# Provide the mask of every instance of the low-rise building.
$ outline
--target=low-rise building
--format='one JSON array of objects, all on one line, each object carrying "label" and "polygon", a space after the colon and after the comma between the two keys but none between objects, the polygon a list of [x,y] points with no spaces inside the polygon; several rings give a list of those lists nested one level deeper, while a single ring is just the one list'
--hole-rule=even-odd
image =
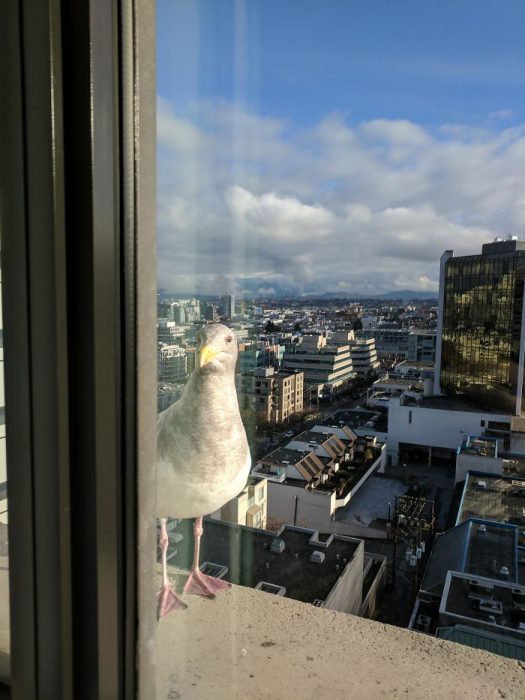
[{"label": "low-rise building", "polygon": [[455,484],[465,480],[467,472],[475,470],[492,474],[501,475],[503,471],[503,459],[498,453],[498,441],[493,438],[483,438],[466,435],[462,443],[458,448],[456,457]]},{"label": "low-rise building", "polygon": [[278,448],[257,462],[252,471],[253,474],[263,476],[268,479],[268,516],[272,521],[328,529],[335,518],[336,510],[347,505],[352,497],[372,474],[384,467],[385,455],[385,446],[372,436],[359,437],[346,425],[334,432],[306,431],[291,439],[285,447]]},{"label": "low-rise building", "polygon": [[[424,632],[478,646],[485,638],[485,648],[497,653],[525,660],[525,603],[524,566],[520,564],[524,551],[520,545],[520,532],[518,526],[469,517],[437,538],[426,569],[413,612],[409,627]],[[509,646],[501,645],[502,638],[509,642]]]},{"label": "low-rise building", "polygon": [[244,489],[233,499],[232,499],[210,517],[216,519],[250,527],[266,529],[267,519],[267,479],[250,476]]},{"label": "low-rise building", "polygon": [[[208,518],[204,524],[205,534],[201,542],[201,570],[205,573],[227,580],[231,583],[290,598],[318,607],[359,615],[372,615],[375,609],[375,597],[385,578],[385,556],[365,554],[364,542],[358,539],[287,525],[274,532],[245,527]],[[193,558],[193,532],[189,521],[181,521],[169,536],[178,535],[175,554],[170,563],[189,569]]]},{"label": "low-rise building", "polygon": [[523,454],[525,449],[523,420],[515,418],[507,414],[480,408],[464,399],[441,396],[424,396],[424,390],[418,403],[410,398],[398,397],[390,398],[388,406],[388,457],[393,465],[411,457],[437,464],[444,461],[452,465],[455,464],[458,447],[463,443],[465,435],[474,435],[497,438],[499,442],[499,452],[501,456],[512,454]]}]

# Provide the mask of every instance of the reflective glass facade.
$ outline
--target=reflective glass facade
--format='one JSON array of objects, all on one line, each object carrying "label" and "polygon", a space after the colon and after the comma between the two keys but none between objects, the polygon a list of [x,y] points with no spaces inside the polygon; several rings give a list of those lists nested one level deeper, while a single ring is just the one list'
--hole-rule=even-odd
[{"label": "reflective glass facade", "polygon": [[485,408],[495,408],[515,413],[518,388],[520,342],[525,266],[525,250],[451,258],[446,263],[444,299],[441,373],[441,387],[447,394],[463,394]]}]

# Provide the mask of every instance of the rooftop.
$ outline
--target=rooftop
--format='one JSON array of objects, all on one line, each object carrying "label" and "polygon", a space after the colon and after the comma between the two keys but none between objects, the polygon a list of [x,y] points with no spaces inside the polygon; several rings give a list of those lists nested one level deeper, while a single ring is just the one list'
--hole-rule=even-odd
[{"label": "rooftop", "polygon": [[[361,544],[359,540],[337,535],[330,539],[330,534],[325,537],[324,546],[318,543],[323,537],[311,539],[317,531],[285,526],[278,533],[244,527],[207,518],[204,527],[205,533],[201,542],[201,562],[208,561],[229,568],[224,578],[232,583],[253,588],[261,581],[286,588],[286,597],[309,603],[317,599],[325,600],[348,563],[352,558]],[[178,552],[170,561],[183,568],[189,568],[192,564],[194,543],[192,521],[186,520],[179,523],[175,531],[183,535],[183,540],[176,545]],[[319,549],[325,556],[321,563],[310,562],[310,554]],[[275,539],[284,541],[284,550],[280,552],[272,551],[271,546]]]},{"label": "rooftop", "polygon": [[470,575],[518,582],[517,558],[518,528],[511,525],[475,519],[470,519],[448,530],[436,539],[420,589],[433,596],[441,594],[449,571],[461,572]]},{"label": "rooftop", "polygon": [[280,447],[264,456],[260,461],[264,463],[281,464],[288,464],[295,465],[304,455],[297,450],[284,447]]},{"label": "rooftop", "polygon": [[458,449],[458,454],[466,454],[480,457],[497,458],[497,439],[487,439],[469,435],[464,437],[463,444]]},{"label": "rooftop", "polygon": [[496,476],[475,472],[469,472],[466,479],[457,519],[458,524],[470,518],[483,518],[493,521],[525,526],[525,480],[510,477]]},{"label": "rooftop", "polygon": [[484,628],[525,640],[525,587],[502,583],[482,577],[476,578],[451,573],[447,579],[440,608],[440,614],[460,616],[469,620],[462,620],[463,624],[481,623]]},{"label": "rooftop", "polygon": [[338,410],[319,423],[322,425],[338,428],[346,425],[353,429],[364,430],[369,427],[372,431],[383,432],[387,431],[388,418],[386,413],[356,409],[351,409],[347,410]]}]

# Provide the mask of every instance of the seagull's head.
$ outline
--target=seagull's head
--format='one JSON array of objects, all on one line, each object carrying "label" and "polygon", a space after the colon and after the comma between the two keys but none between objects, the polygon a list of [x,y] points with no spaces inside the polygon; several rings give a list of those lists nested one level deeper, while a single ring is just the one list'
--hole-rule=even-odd
[{"label": "seagull's head", "polygon": [[219,323],[205,326],[199,331],[198,338],[199,342],[198,349],[197,365],[200,371],[205,372],[234,372],[238,351],[237,342],[233,331],[229,328]]}]

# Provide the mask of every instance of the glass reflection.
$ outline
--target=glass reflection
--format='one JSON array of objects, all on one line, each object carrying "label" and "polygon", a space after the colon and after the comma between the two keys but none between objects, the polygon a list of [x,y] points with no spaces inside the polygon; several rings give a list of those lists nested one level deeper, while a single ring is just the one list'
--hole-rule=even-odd
[{"label": "glass reflection", "polygon": [[518,383],[518,366],[524,277],[520,251],[507,254],[473,256],[451,259],[447,262],[444,307],[441,385],[447,393],[465,395],[483,407],[515,412]]}]

